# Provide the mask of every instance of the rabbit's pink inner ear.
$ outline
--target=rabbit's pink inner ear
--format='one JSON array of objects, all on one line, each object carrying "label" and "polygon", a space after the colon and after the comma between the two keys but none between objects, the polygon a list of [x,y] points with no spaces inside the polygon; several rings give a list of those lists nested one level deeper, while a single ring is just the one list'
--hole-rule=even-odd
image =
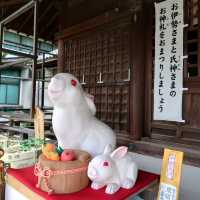
[{"label": "rabbit's pink inner ear", "polygon": [[111,157],[115,159],[120,159],[124,157],[127,153],[128,149],[126,146],[122,146],[118,148],[111,153]]}]

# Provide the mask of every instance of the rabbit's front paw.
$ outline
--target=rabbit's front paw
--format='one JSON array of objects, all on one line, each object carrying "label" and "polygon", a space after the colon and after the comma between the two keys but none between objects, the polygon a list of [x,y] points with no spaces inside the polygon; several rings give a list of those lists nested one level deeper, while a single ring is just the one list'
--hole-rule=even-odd
[{"label": "rabbit's front paw", "polygon": [[133,187],[134,183],[132,180],[127,178],[128,179],[126,179],[122,182],[121,187],[125,189],[129,189]]},{"label": "rabbit's front paw", "polygon": [[94,182],[92,182],[91,187],[92,189],[97,190],[105,186],[103,185],[105,184]]},{"label": "rabbit's front paw", "polygon": [[106,188],[105,193],[109,194],[113,194],[119,190],[120,186],[114,183],[110,183],[112,184],[108,184]]}]

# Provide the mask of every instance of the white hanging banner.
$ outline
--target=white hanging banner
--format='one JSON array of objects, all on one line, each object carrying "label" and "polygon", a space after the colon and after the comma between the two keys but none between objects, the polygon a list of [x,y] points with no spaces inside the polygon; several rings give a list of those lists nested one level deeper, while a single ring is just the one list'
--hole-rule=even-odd
[{"label": "white hanging banner", "polygon": [[155,4],[156,19],[155,26],[155,62],[154,85],[154,120],[163,120],[172,121],[183,122],[182,117],[182,107],[183,85],[183,40],[184,18],[183,0],[167,0],[160,3]]}]

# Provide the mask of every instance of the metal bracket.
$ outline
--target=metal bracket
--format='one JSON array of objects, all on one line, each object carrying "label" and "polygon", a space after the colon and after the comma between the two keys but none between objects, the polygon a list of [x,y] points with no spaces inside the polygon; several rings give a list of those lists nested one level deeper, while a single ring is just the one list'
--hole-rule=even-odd
[{"label": "metal bracket", "polygon": [[182,88],[182,91],[188,91],[190,89],[188,88]]},{"label": "metal bracket", "polygon": [[86,85],[85,78],[84,74],[83,73],[81,85]]},{"label": "metal bracket", "polygon": [[130,76],[130,67],[128,70],[128,78],[123,80],[125,81],[126,82],[130,81],[131,77]]},{"label": "metal bracket", "polygon": [[100,71],[99,76],[99,80],[96,82],[99,84],[105,83],[102,81],[102,73]]},{"label": "metal bracket", "polygon": [[188,59],[188,55],[184,55],[186,56],[181,56],[181,59]]},{"label": "metal bracket", "polygon": [[188,24],[184,24],[183,27],[184,28],[188,27],[190,25]]}]

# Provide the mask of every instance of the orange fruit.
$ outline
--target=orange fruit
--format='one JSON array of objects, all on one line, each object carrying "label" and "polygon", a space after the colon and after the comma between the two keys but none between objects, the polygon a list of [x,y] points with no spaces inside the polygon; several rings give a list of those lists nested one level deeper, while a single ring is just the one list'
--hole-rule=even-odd
[{"label": "orange fruit", "polygon": [[59,154],[56,152],[56,146],[53,144],[47,143],[49,144],[47,144],[42,148],[42,152],[46,158],[50,160],[54,160],[56,161],[60,160]]},{"label": "orange fruit", "polygon": [[44,148],[45,148],[46,151],[52,152],[56,150],[56,148],[55,144],[47,143],[49,144],[46,144]]},{"label": "orange fruit", "polygon": [[42,148],[42,152],[44,156],[48,159],[50,159],[50,153],[52,153],[45,150],[47,149],[43,148]]},{"label": "orange fruit", "polygon": [[60,159],[59,154],[56,152],[50,152],[50,160],[59,161]]}]

